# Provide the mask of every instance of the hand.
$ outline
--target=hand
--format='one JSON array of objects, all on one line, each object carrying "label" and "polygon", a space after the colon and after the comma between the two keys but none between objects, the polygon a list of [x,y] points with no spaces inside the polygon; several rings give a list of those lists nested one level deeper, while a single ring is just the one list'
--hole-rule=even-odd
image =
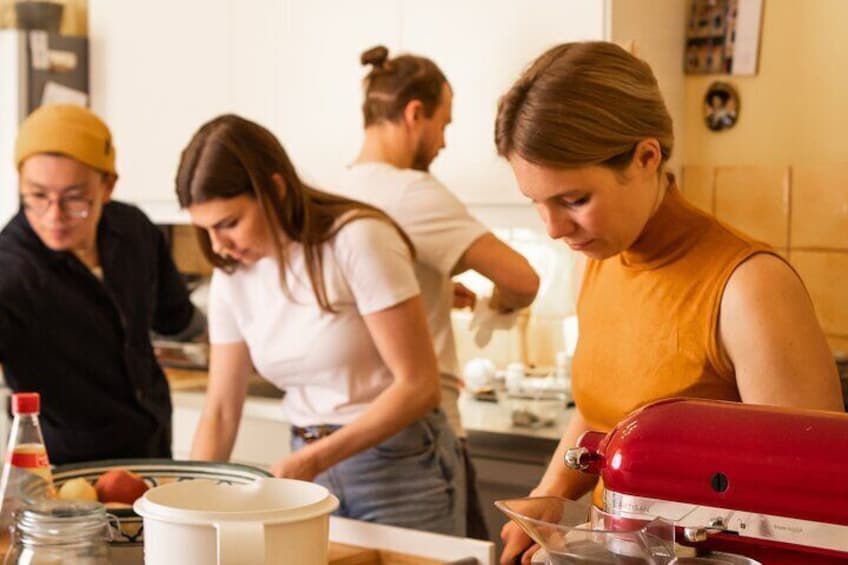
[{"label": "hand", "polygon": [[453,308],[459,309],[468,308],[474,309],[476,301],[476,294],[459,282],[454,282],[453,293],[454,294],[453,301]]},{"label": "hand", "polygon": [[308,481],[313,481],[320,471],[315,463],[308,450],[304,448],[280,460],[271,467],[271,471],[272,475],[278,478],[287,478]]},{"label": "hand", "polygon": [[489,299],[489,308],[501,314],[509,314],[514,312],[516,308],[506,305],[497,286],[495,286]]},{"label": "hand", "polygon": [[504,548],[501,554],[500,565],[512,565],[516,563],[520,557],[522,565],[530,565],[533,554],[539,549],[538,545],[533,543],[530,537],[514,522],[510,521],[505,524],[501,531],[500,536],[504,544]]}]

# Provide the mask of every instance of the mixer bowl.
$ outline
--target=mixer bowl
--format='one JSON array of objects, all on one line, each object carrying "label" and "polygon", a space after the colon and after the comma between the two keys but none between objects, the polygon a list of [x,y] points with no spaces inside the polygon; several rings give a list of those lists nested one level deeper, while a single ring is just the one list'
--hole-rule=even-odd
[{"label": "mixer bowl", "polygon": [[568,499],[556,497],[530,497],[496,501],[495,506],[522,528],[546,552],[549,565],[581,564],[652,565],[668,565],[674,558],[674,524],[661,519],[647,520],[624,518],[606,513],[593,506],[587,506]]}]

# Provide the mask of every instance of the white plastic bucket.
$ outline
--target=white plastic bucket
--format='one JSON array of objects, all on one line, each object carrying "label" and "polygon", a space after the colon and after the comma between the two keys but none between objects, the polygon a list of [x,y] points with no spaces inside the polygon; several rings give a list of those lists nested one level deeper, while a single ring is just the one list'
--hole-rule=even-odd
[{"label": "white plastic bucket", "polygon": [[145,565],[215,564],[220,565],[309,565],[327,563],[329,516],[338,506],[338,500],[320,485],[297,480],[264,478],[245,485],[227,485],[205,480],[195,480],[169,484],[150,489],[134,505],[134,511],[143,517]]}]

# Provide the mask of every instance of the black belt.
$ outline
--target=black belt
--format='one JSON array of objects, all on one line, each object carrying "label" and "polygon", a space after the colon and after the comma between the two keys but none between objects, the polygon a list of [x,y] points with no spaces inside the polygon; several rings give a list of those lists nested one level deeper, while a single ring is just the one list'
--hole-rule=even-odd
[{"label": "black belt", "polygon": [[302,439],[308,443],[318,440],[331,434],[342,427],[341,426],[335,425],[322,424],[318,425],[300,427],[292,425],[291,430],[292,435]]}]

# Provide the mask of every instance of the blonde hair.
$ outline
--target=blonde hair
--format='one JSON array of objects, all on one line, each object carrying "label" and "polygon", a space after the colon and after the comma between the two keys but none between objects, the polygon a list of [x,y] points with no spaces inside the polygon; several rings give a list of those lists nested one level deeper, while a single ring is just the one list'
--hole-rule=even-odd
[{"label": "blonde hair", "polygon": [[622,170],[631,162],[636,145],[645,138],[655,138],[659,142],[663,164],[670,158],[674,142],[672,122],[659,90],[657,82],[648,64],[617,45],[607,42],[579,42],[562,44],[549,50],[536,59],[499,101],[495,129],[495,141],[499,155],[508,158],[515,155],[535,164],[559,168],[573,168],[596,165]]}]

